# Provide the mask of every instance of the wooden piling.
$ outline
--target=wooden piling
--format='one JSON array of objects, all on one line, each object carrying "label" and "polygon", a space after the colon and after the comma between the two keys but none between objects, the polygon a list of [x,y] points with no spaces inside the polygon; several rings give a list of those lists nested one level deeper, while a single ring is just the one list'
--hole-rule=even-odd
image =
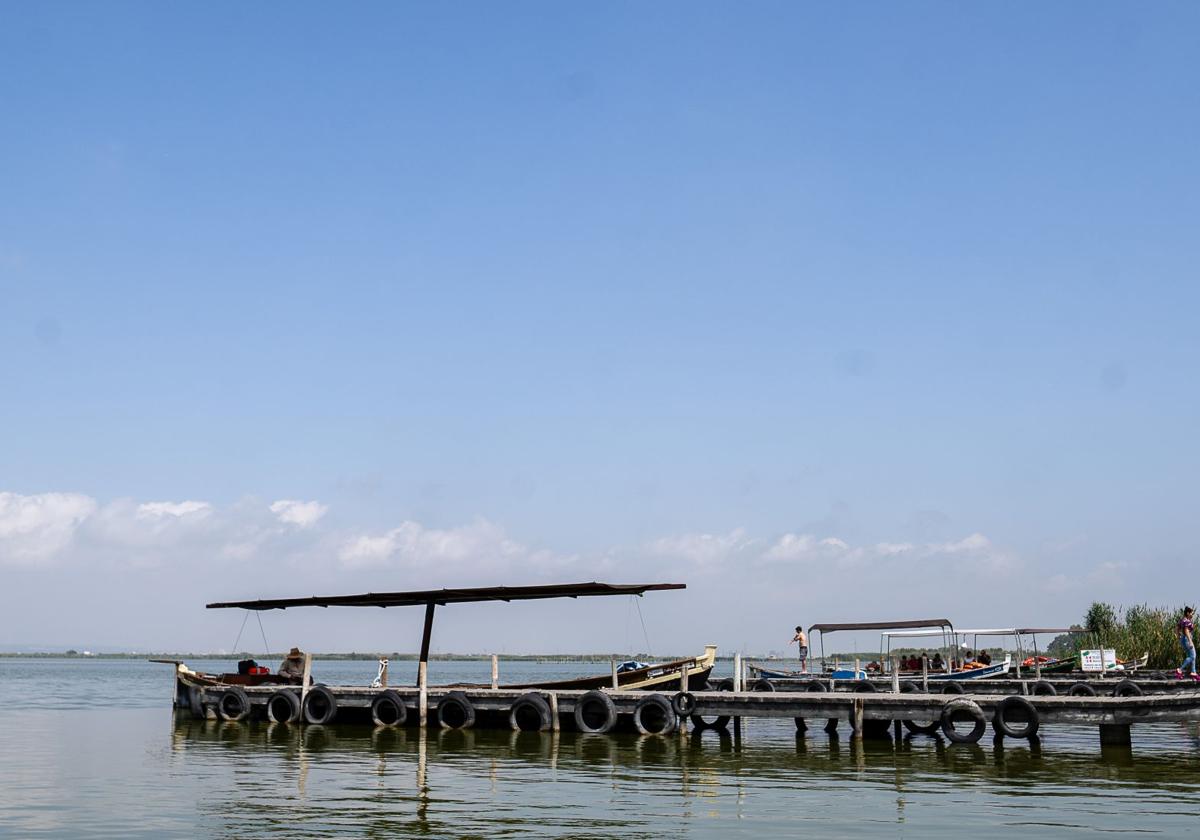
[{"label": "wooden piling", "polygon": [[743,691],[742,668],[741,653],[735,653],[734,662],[734,674],[733,678],[734,682],[733,691],[738,692]]},{"label": "wooden piling", "polygon": [[617,690],[619,687],[619,683],[617,665],[614,658],[610,658],[611,678],[611,686],[613,690]]},{"label": "wooden piling", "polygon": [[1099,729],[1100,741],[1102,746],[1121,746],[1128,747],[1132,745],[1131,736],[1131,728],[1129,724],[1100,724]]},{"label": "wooden piling", "polygon": [[926,654],[922,654],[921,658],[922,668],[922,685],[923,693],[927,694],[929,690],[928,683],[928,657]]},{"label": "wooden piling", "polygon": [[548,693],[551,716],[551,729],[554,733],[559,731],[561,722],[559,717],[558,698],[556,692],[552,691]]},{"label": "wooden piling", "polygon": [[419,697],[418,702],[419,722],[419,726],[423,728],[427,726],[428,706],[427,675],[427,662],[421,661],[418,666],[418,683]]},{"label": "wooden piling", "polygon": [[494,654],[491,657],[491,688],[495,691],[498,687],[498,656]]},{"label": "wooden piling", "polygon": [[892,657],[891,659],[892,693],[899,693],[900,689],[899,680],[899,676],[898,657]]},{"label": "wooden piling", "polygon": [[302,713],[303,713],[304,705],[311,681],[312,654],[308,653],[304,653],[304,663],[302,675],[302,684],[300,700]]}]

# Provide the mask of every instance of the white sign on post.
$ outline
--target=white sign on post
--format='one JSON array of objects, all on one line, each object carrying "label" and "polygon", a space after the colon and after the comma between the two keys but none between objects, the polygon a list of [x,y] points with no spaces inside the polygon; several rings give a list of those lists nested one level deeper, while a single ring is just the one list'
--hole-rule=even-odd
[{"label": "white sign on post", "polygon": [[1115,649],[1106,649],[1102,650],[1081,650],[1081,664],[1083,672],[1101,672],[1113,668],[1117,661]]}]

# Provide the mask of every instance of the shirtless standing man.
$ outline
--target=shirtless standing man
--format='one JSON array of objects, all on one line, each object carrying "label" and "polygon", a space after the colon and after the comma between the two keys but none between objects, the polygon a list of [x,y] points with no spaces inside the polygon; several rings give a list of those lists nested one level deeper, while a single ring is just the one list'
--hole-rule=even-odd
[{"label": "shirtless standing man", "polygon": [[791,642],[799,644],[799,657],[801,668],[801,672],[807,674],[808,672],[807,664],[808,654],[808,643],[806,635],[803,630],[802,626],[796,626],[795,630],[795,634]]}]

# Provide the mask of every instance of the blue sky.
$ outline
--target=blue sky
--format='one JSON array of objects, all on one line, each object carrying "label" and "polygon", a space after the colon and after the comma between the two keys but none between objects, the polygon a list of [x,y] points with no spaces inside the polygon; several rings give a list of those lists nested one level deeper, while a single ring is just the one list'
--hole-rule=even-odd
[{"label": "blue sky", "polygon": [[[963,7],[956,4],[500,4],[212,5],[9,3],[0,37],[0,294],[0,569],[5,573],[0,641],[220,647],[229,618],[199,609],[214,598],[482,582],[673,577],[692,587],[642,604],[661,647],[774,647],[794,623],[934,613],[999,623],[1075,621],[1092,598],[1171,604],[1192,597],[1178,582],[1195,555],[1197,238],[1200,105],[1192,4]],[[588,621],[547,641],[531,609],[446,627],[444,649],[607,649],[629,620],[627,604],[587,606]],[[289,616],[281,629],[319,648],[370,645],[380,620],[321,616],[318,628]],[[75,608],[52,619],[35,605],[53,592]]]}]

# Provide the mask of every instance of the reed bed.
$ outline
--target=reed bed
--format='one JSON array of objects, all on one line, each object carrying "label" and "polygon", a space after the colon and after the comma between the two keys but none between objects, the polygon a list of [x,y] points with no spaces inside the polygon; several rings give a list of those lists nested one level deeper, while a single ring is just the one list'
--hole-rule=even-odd
[{"label": "reed bed", "polygon": [[1176,623],[1182,614],[1182,608],[1150,607],[1145,604],[1119,608],[1102,602],[1094,602],[1087,611],[1082,627],[1089,631],[1090,637],[1076,636],[1072,642],[1077,649],[1101,646],[1115,650],[1120,659],[1132,659],[1149,652],[1148,667],[1152,669],[1175,669],[1184,657],[1176,632]]}]

